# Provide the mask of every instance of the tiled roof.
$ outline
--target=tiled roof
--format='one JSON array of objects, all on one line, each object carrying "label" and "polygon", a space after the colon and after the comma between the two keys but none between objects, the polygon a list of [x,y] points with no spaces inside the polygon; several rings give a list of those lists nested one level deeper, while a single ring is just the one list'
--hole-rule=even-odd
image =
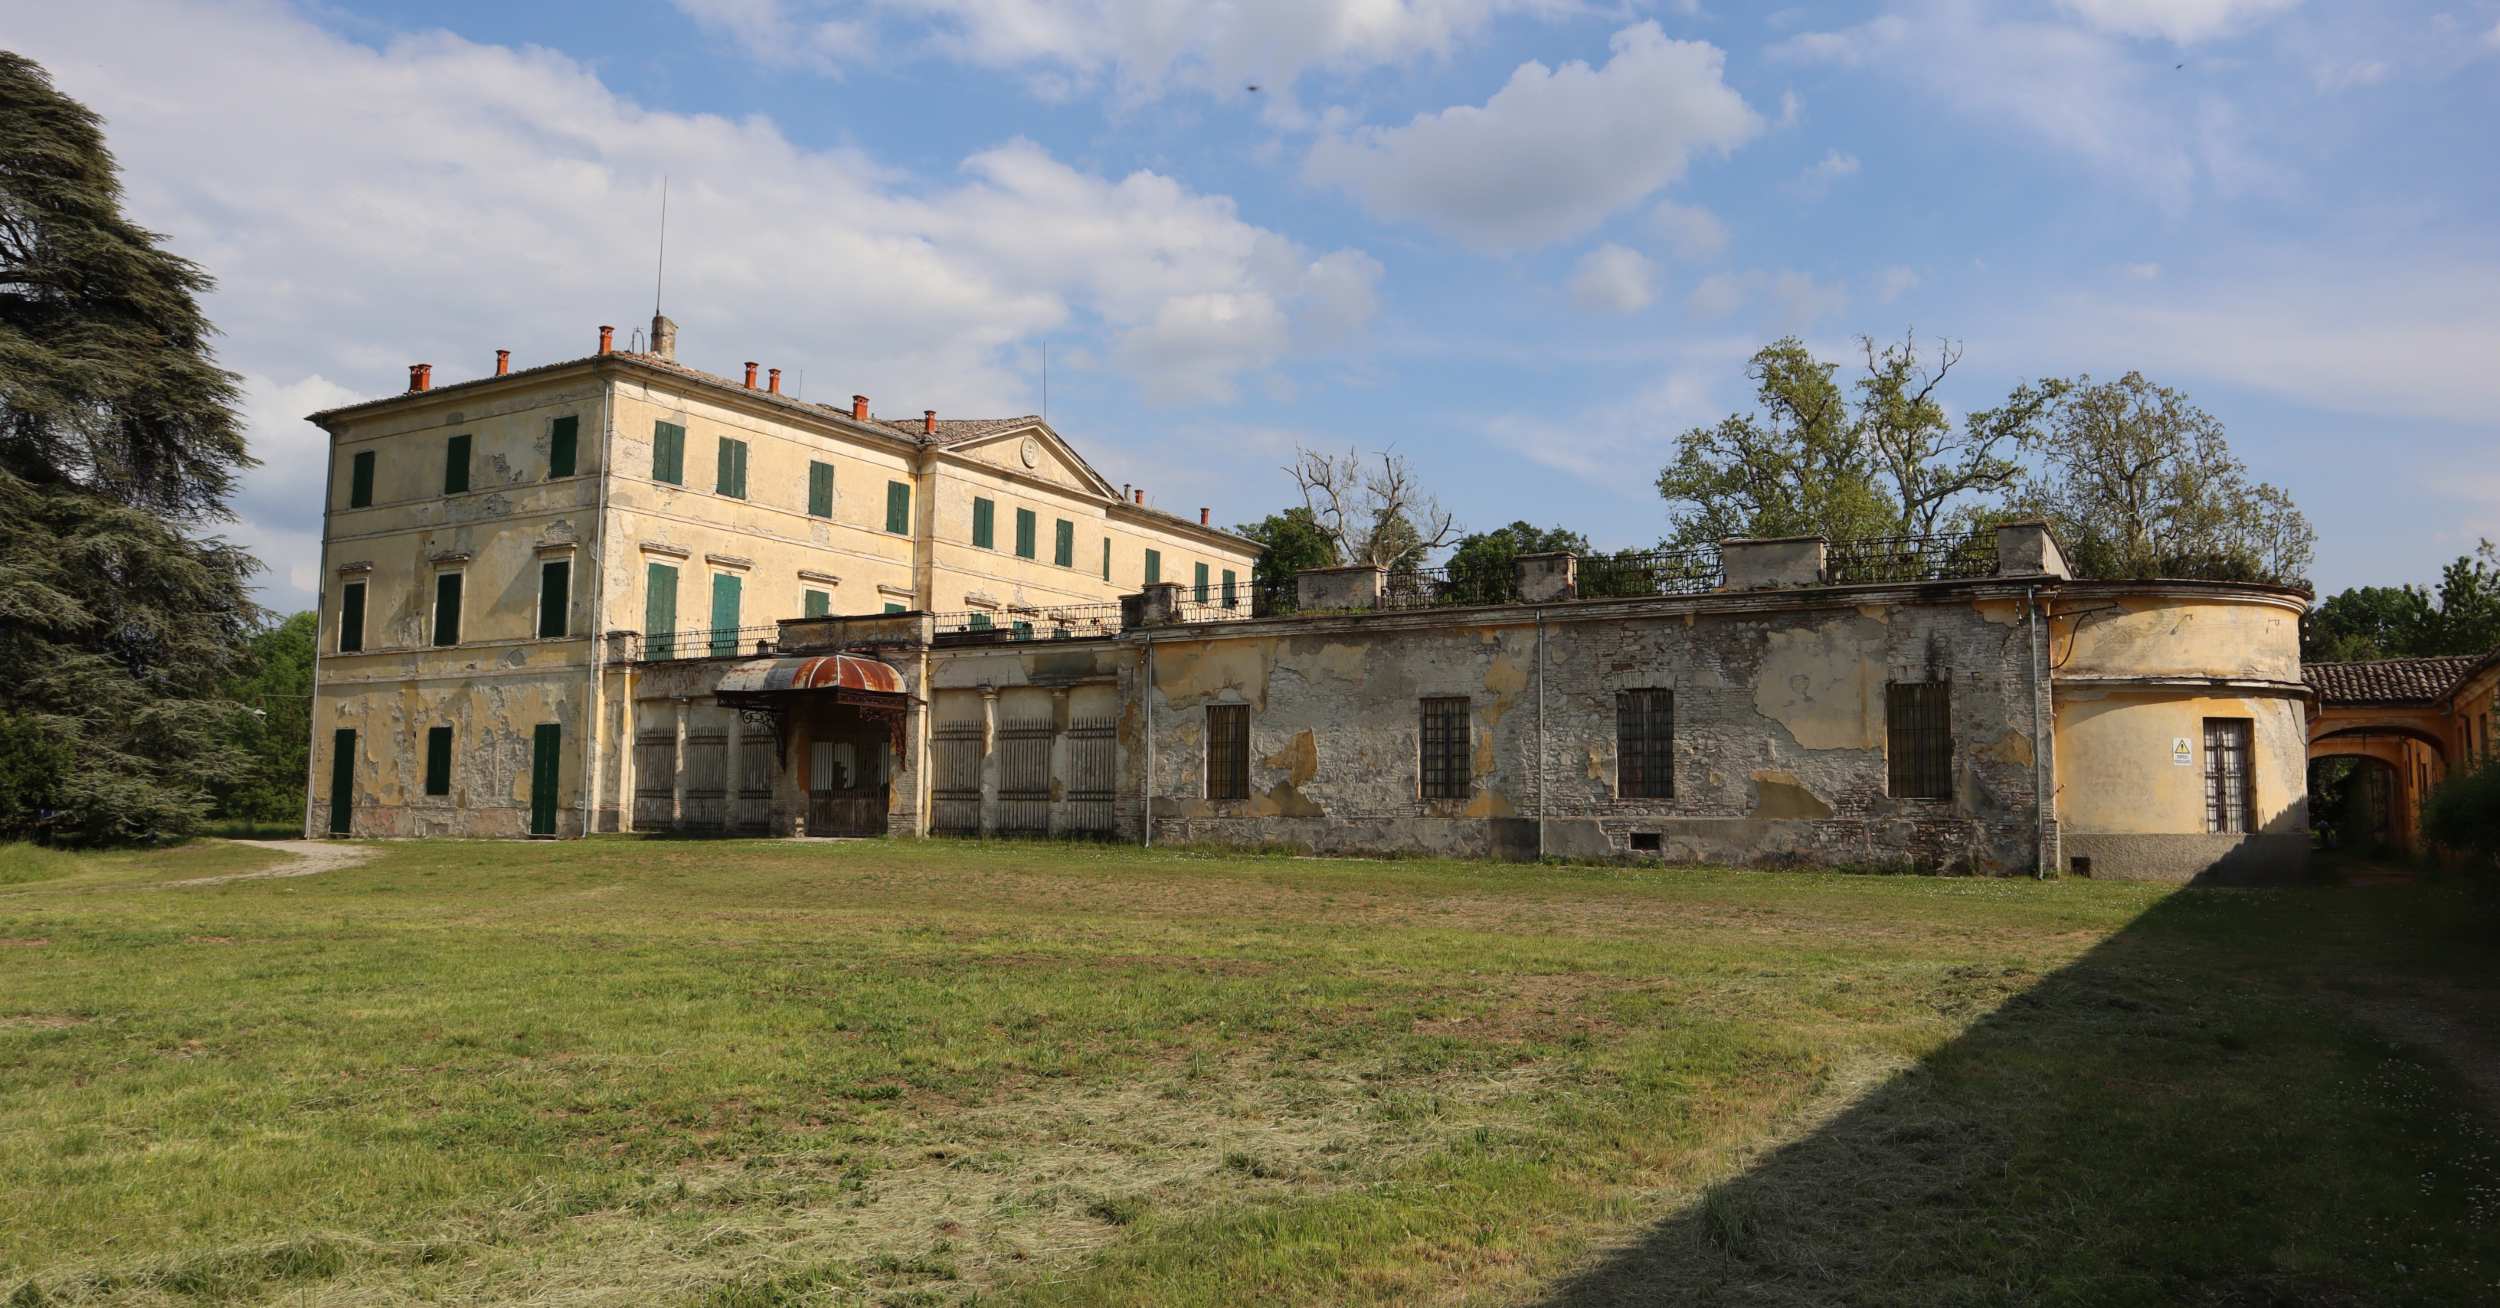
[{"label": "tiled roof", "polygon": [[2400,704],[2436,702],[2485,661],[2485,655],[2453,655],[2350,662],[2311,663],[2304,666],[2303,677],[2325,704]]},{"label": "tiled roof", "polygon": [[923,433],[923,419],[892,419],[872,417],[871,421],[913,439],[940,446],[950,446],[978,439],[1001,431],[1040,424],[1041,420],[1036,414],[1016,417],[954,419],[938,418],[934,437]]}]

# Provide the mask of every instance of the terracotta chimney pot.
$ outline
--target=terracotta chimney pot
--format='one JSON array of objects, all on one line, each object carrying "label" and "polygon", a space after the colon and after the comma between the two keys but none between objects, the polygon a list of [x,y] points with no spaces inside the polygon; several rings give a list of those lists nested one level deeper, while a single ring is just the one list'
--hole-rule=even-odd
[{"label": "terracotta chimney pot", "polygon": [[419,392],[430,389],[430,364],[418,363],[409,366],[409,392]]},{"label": "terracotta chimney pot", "polygon": [[613,351],[613,336],[615,328],[611,325],[600,325],[599,330],[599,338],[598,353],[603,355]]},{"label": "terracotta chimney pot", "polygon": [[745,361],[744,384],[746,388],[753,389],[756,385],[759,364],[755,361]]},{"label": "terracotta chimney pot", "polygon": [[937,432],[937,421],[935,409],[924,410],[924,434],[933,435]]},{"label": "terracotta chimney pot", "polygon": [[777,396],[780,392],[780,385],[781,369],[772,367],[768,372],[768,391]]},{"label": "terracotta chimney pot", "polygon": [[497,349],[496,354],[496,362],[495,375],[499,376],[508,375],[510,371],[510,349]]},{"label": "terracotta chimney pot", "polygon": [[866,421],[869,417],[870,400],[867,395],[855,394],[852,398],[851,414],[855,420]]},{"label": "terracotta chimney pot", "polygon": [[1134,490],[1134,501],[1137,506],[1143,506],[1144,490],[1141,485]]},{"label": "terracotta chimney pot", "polygon": [[1207,526],[1211,525],[1211,509],[1206,506],[1202,506],[1200,512],[1200,522],[1202,526]]}]

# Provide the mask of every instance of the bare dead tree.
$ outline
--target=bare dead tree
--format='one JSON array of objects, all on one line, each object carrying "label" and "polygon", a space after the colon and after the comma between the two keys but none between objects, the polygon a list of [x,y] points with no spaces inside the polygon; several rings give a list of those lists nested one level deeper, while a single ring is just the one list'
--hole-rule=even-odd
[{"label": "bare dead tree", "polygon": [[1432,551],[1449,547],[1461,534],[1453,515],[1422,489],[1410,461],[1393,450],[1378,451],[1369,461],[1351,448],[1343,457],[1297,446],[1295,462],[1286,469],[1301,491],[1304,503],[1334,545],[1340,564],[1367,564],[1388,568],[1414,565]]}]

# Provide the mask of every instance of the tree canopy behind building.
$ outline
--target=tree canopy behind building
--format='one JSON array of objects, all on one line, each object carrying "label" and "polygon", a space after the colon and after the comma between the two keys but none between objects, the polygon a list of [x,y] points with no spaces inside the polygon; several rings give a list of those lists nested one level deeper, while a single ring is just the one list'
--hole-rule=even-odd
[{"label": "tree canopy behind building", "polygon": [[87,843],[185,833],[205,811],[208,779],[233,770],[232,708],[218,687],[259,616],[244,588],[257,563],[239,547],[199,532],[226,517],[235,474],[251,464],[233,408],[238,382],[215,363],[198,298],[212,286],[207,273],[122,216],[119,176],[95,114],[57,90],[38,64],[0,51],[0,523],[0,779],[0,837]]},{"label": "tree canopy behind building", "polygon": [[2341,661],[2483,653],[2500,647],[2500,547],[2484,538],[2473,555],[2461,555],[2444,569],[2436,590],[2417,585],[2353,587],[2325,599],[2313,608],[2303,626],[2304,661]]}]

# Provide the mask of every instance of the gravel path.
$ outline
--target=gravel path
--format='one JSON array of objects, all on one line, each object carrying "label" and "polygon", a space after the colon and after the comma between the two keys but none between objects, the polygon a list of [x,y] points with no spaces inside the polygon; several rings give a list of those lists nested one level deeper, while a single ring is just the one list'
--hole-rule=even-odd
[{"label": "gravel path", "polygon": [[248,841],[225,842],[275,850],[291,855],[292,860],[264,870],[158,883],[159,888],[211,886],[241,881],[308,876],[347,869],[369,861],[377,852],[368,847],[318,840]]}]

